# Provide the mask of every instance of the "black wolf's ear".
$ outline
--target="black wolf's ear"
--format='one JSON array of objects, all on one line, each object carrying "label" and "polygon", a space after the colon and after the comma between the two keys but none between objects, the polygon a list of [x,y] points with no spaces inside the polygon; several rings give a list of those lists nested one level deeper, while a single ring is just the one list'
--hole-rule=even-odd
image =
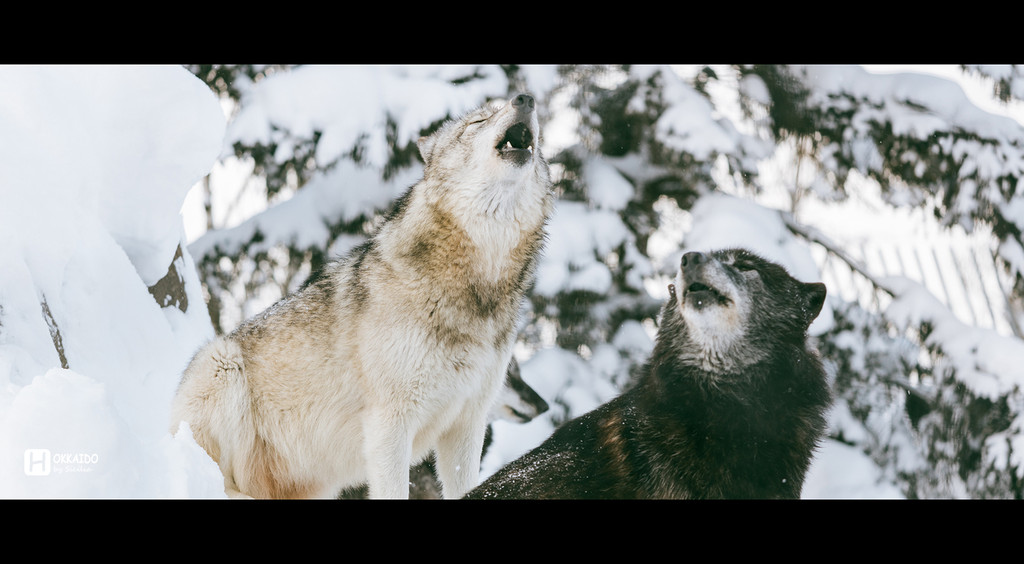
[{"label": "black wolf's ear", "polygon": [[419,152],[424,164],[428,162],[430,154],[434,146],[436,139],[434,134],[429,136],[421,136],[417,141],[417,145]]},{"label": "black wolf's ear", "polygon": [[817,317],[823,307],[826,295],[826,286],[822,283],[804,283],[802,289],[804,294],[806,321],[808,325]]}]

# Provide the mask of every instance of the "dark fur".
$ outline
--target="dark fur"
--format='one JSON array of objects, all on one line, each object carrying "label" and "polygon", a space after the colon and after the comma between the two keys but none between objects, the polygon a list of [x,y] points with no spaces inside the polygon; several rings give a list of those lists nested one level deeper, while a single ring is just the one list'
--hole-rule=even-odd
[{"label": "dark fur", "polygon": [[[725,269],[730,277],[747,285],[753,303],[742,345],[734,353],[753,356],[756,360],[736,371],[710,371],[692,358],[692,340],[678,308],[678,299],[684,299],[684,289],[674,290],[663,308],[656,345],[635,386],[612,401],[560,427],[546,442],[496,473],[468,495],[466,499],[627,499],[798,498],[810,460],[826,426],[824,416],[831,399],[821,361],[806,345],[806,329],[819,312],[825,296],[824,285],[797,282],[780,267],[744,251],[730,250],[707,255],[716,259],[730,258]],[[757,276],[745,276],[741,269],[757,269]],[[703,255],[689,254],[691,267]],[[684,258],[684,279],[689,274]]]}]

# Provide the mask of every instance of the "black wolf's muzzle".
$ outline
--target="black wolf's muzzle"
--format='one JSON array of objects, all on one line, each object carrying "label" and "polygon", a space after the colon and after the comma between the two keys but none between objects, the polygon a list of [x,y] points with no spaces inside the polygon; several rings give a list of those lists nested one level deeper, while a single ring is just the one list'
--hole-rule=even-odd
[{"label": "black wolf's muzzle", "polygon": [[731,301],[709,282],[706,270],[709,266],[709,258],[701,252],[687,252],[682,257],[680,266],[684,288],[680,289],[682,293],[682,299],[700,308],[705,307],[710,304],[727,305]]}]

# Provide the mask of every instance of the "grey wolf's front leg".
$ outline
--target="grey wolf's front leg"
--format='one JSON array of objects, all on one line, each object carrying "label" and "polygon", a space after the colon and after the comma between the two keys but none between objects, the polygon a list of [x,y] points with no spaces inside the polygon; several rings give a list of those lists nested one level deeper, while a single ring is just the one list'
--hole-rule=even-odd
[{"label": "grey wolf's front leg", "polygon": [[459,420],[441,436],[437,446],[436,467],[441,486],[444,499],[459,499],[479,484],[479,471],[485,431],[487,422],[485,414],[479,413]]},{"label": "grey wolf's front leg", "polygon": [[367,417],[364,427],[364,453],[367,463],[369,494],[370,499],[409,499],[409,470],[411,463],[411,437],[407,429],[401,424],[395,421],[395,414],[387,418],[378,412]]}]

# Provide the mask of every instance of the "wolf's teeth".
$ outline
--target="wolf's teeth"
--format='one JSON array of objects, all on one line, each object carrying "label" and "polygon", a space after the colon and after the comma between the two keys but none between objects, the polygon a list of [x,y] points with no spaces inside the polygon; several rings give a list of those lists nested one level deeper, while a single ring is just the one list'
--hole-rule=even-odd
[{"label": "wolf's teeth", "polygon": [[533,153],[533,146],[531,145],[527,147],[527,149],[532,156]]},{"label": "wolf's teeth", "polygon": [[505,148],[510,149],[512,148],[510,141],[506,141],[506,143]]}]

